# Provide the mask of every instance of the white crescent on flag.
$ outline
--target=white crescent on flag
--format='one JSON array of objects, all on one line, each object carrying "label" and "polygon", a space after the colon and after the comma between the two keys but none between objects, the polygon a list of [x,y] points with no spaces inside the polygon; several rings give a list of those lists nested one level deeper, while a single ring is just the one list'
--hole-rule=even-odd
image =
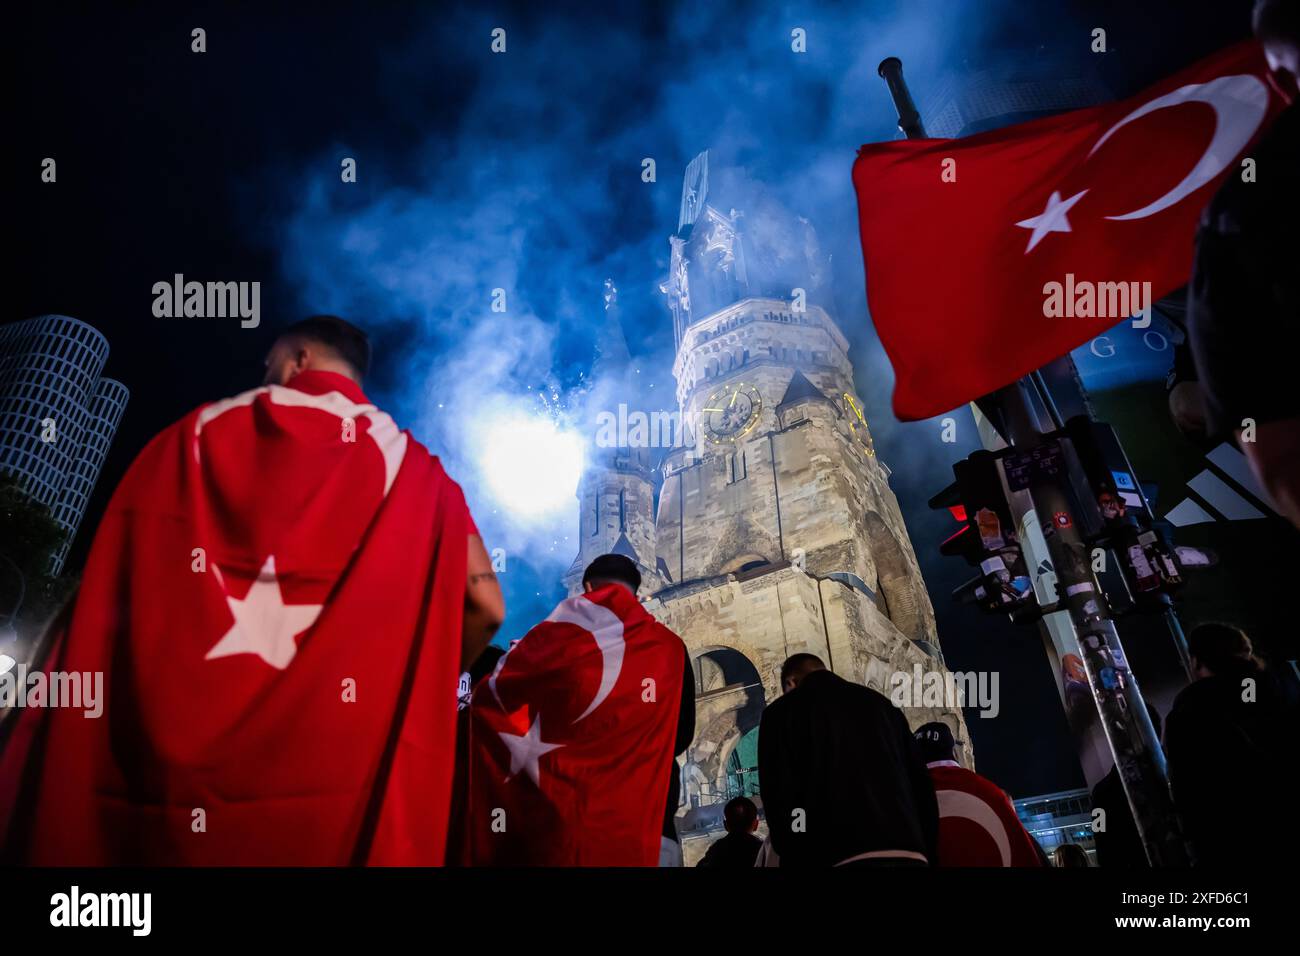
[{"label": "white crescent on flag", "polygon": [[[254,388],[236,396],[209,404],[200,411],[195,426],[196,439],[207,424],[232,409],[251,405],[260,395],[267,394],[273,404],[289,407],[308,407],[331,413],[342,419],[367,417],[372,425],[366,433],[375,443],[383,458],[385,469],[384,497],[389,492],[406,454],[408,443],[406,435],[398,428],[392,418],[372,404],[358,404],[336,391],[316,395],[277,385]],[[196,460],[199,453],[197,442],[195,452]]]},{"label": "white crescent on flag", "polygon": [[1172,190],[1142,208],[1123,214],[1104,217],[1113,220],[1132,220],[1148,217],[1177,203],[1219,175],[1236,157],[1259,129],[1268,109],[1269,91],[1265,83],[1251,74],[1238,74],[1219,77],[1208,82],[1186,85],[1149,101],[1126,116],[1107,131],[1089,151],[1089,158],[1116,132],[1131,122],[1157,110],[1190,102],[1200,102],[1209,105],[1215,111],[1215,129],[1209,145],[1191,171]]}]

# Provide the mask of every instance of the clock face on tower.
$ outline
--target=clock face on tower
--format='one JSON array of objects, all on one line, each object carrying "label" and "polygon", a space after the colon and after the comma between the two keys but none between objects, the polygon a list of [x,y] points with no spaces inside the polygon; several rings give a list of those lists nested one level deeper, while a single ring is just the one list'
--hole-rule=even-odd
[{"label": "clock face on tower", "polygon": [[710,395],[701,411],[702,428],[709,441],[717,444],[737,442],[758,423],[762,409],[761,395],[755,388],[744,383],[734,383],[722,387]]},{"label": "clock face on tower", "polygon": [[875,453],[874,445],[868,431],[866,421],[860,406],[854,399],[852,395],[845,393],[843,397],[847,414],[847,419],[850,431],[867,456],[874,457]]}]

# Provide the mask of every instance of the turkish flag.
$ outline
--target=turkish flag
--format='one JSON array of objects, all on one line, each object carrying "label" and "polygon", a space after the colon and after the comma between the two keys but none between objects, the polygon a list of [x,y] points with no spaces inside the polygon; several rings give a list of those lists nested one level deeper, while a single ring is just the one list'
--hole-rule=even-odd
[{"label": "turkish flag", "polygon": [[450,799],[469,518],[462,492],[433,457],[341,375],[308,370],[284,386],[262,387],[198,409],[157,436],[133,463],[100,522],[71,618],[48,662],[49,671],[104,675],[102,716],[62,707],[25,711],[0,764],[0,784],[8,785],[8,855],[38,865],[249,865],[442,864]]},{"label": "turkish flag", "polygon": [[938,866],[943,867],[1041,867],[1042,863],[1035,841],[1021,823],[1007,794],[987,779],[950,761],[939,761],[928,765],[939,809],[939,833]]},{"label": "turkish flag", "polygon": [[[987,394],[1062,355],[1137,311],[1142,303],[1123,310],[1121,293],[1149,291],[1152,302],[1184,284],[1190,275],[1198,215],[1225,176],[1244,174],[1239,162],[1284,104],[1269,86],[1262,50],[1253,42],[1226,49],[1126,101],[1075,111],[956,140],[908,140],[862,146],[853,170],[871,316],[895,371],[894,411],[902,421],[930,417]],[[1295,175],[1293,170],[1259,170],[1258,175]]]},{"label": "turkish flag", "polygon": [[465,843],[471,865],[606,866],[656,866],[670,783],[686,653],[681,639],[653,618],[624,586],[608,585],[562,602],[546,620],[532,629],[501,659],[492,677],[477,684],[470,707],[470,752]]}]

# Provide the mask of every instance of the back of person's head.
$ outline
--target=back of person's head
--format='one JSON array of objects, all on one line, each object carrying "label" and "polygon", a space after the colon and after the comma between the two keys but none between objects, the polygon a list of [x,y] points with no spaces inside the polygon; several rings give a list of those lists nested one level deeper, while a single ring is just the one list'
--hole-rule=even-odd
[{"label": "back of person's head", "polygon": [[935,721],[923,725],[915,731],[914,738],[917,742],[925,763],[947,760],[955,760],[956,741],[951,729],[945,722]]},{"label": "back of person's head", "polygon": [[1300,76],[1300,0],[1257,0],[1253,12],[1252,23],[1255,34],[1262,44],[1272,77],[1280,92],[1291,103],[1297,97],[1297,80]]},{"label": "back of person's head", "polygon": [[734,798],[725,805],[724,812],[724,827],[728,833],[752,833],[757,829],[758,821],[758,808],[751,799],[742,796]]},{"label": "back of person's head", "polygon": [[368,372],[371,360],[371,347],[367,336],[362,330],[343,319],[333,315],[315,315],[291,324],[278,335],[266,360],[267,371],[265,381],[269,384],[284,384],[297,373],[310,369],[337,371],[360,383]]},{"label": "back of person's head", "polygon": [[626,556],[617,554],[605,554],[594,559],[585,569],[582,581],[585,593],[611,583],[621,584],[636,594],[641,584],[641,575],[634,562]]},{"label": "back of person's head", "polygon": [[820,670],[825,670],[825,664],[817,656],[807,653],[799,653],[791,656],[783,663],[780,676],[781,685],[784,692],[789,692],[799,685],[808,674]]},{"label": "back of person's head", "polygon": [[1059,868],[1087,868],[1091,865],[1085,850],[1076,844],[1070,843],[1058,845],[1053,852],[1053,864]]},{"label": "back of person's head", "polygon": [[1251,641],[1244,631],[1235,625],[1222,622],[1206,622],[1198,625],[1192,629],[1187,638],[1188,649],[1196,677],[1219,675],[1242,669],[1259,669],[1259,660],[1254,656]]}]

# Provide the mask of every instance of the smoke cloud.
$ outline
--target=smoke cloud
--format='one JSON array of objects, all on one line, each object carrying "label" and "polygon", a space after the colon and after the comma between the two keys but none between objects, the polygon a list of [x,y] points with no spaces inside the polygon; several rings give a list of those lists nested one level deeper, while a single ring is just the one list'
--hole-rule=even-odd
[{"label": "smoke cloud", "polygon": [[[899,426],[888,409],[892,375],[868,322],[850,171],[858,145],[895,137],[894,112],[875,65],[888,54],[902,57],[917,98],[1002,36],[1019,4],[910,0],[902,2],[808,6],[657,5],[637,18],[624,12],[506,14],[486,11],[434,12],[392,50],[384,75],[376,79],[376,114],[411,133],[403,147],[358,140],[339,142],[299,185],[300,200],[280,224],[283,265],[307,308],[350,316],[376,331],[387,371],[374,396],[443,458],[465,489],[488,544],[508,550],[509,637],[516,637],[560,594],[556,581],[576,553],[577,501],[539,521],[513,521],[486,492],[479,465],[485,428],[504,414],[549,415],[566,427],[589,419],[595,408],[674,409],[671,320],[658,285],[668,271],[668,235],[676,226],[682,171],[696,152],[710,150],[710,170],[728,171],[749,228],[762,232],[780,210],[808,220],[832,266],[828,308],[852,340],[860,387],[882,457],[893,469],[900,498],[923,499],[952,478],[947,466],[977,445],[967,412],[960,412],[964,442],[945,446],[934,423]],[[603,383],[590,372],[603,321],[602,282],[608,277],[616,283],[633,366],[628,375]],[[358,183],[341,184],[337,166],[345,155],[357,159]],[[506,29],[506,53],[490,53],[490,34],[497,26]],[[772,234],[763,241],[803,245],[805,236]],[[643,159],[655,161],[657,182],[642,182]],[[805,30],[807,53],[792,51],[794,29]],[[497,289],[504,291],[505,312],[492,311]]]}]

